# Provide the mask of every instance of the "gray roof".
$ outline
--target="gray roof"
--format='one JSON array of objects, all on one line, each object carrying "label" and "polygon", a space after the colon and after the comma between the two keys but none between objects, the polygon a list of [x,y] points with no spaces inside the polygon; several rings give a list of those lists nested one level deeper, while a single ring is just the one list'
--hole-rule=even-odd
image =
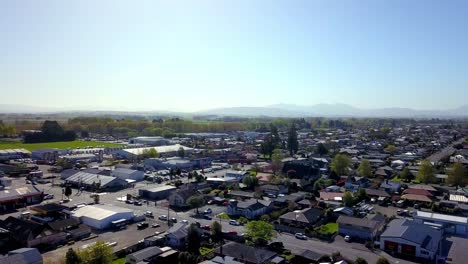
[{"label": "gray roof", "polygon": [[43,260],[41,255],[39,251],[35,248],[22,248],[20,249],[15,250],[9,252],[9,256],[7,256],[3,258],[0,257],[0,263],[5,264],[35,264],[42,263]]},{"label": "gray roof", "polygon": [[8,188],[0,191],[0,201],[4,201],[9,200],[18,199],[31,195],[39,195],[41,192],[33,186],[22,186],[24,187],[14,188]]},{"label": "gray roof", "polygon": [[241,202],[238,203],[237,206],[239,208],[255,210],[261,209],[260,208],[269,206],[272,203],[269,201],[253,199],[249,199],[249,200]]},{"label": "gray roof", "polygon": [[372,230],[379,227],[380,221],[377,221],[365,218],[360,218],[345,216],[340,216],[337,220],[336,222],[339,224],[343,224],[362,227],[368,228]]},{"label": "gray roof", "polygon": [[187,223],[179,222],[170,228],[167,232],[168,235],[171,235],[177,238],[177,239],[181,239],[186,237],[188,233],[188,225]]},{"label": "gray roof", "polygon": [[395,219],[389,223],[387,229],[381,234],[381,238],[400,238],[418,244],[423,248],[429,250],[433,252],[437,251],[439,243],[442,237],[442,231],[436,229],[427,225],[416,223],[410,220],[406,219]]},{"label": "gray roof", "polygon": [[81,171],[75,174],[74,174],[66,179],[67,182],[80,183],[87,185],[91,185],[95,182],[96,183],[100,183],[102,188],[103,187],[104,187],[111,182],[117,179],[116,177],[101,175],[88,173]]},{"label": "gray roof", "polygon": [[140,261],[150,259],[161,254],[163,252],[159,247],[153,246],[154,247],[149,247],[133,253],[131,255],[138,261]]},{"label": "gray roof", "polygon": [[307,208],[297,213],[293,212],[289,212],[285,214],[280,217],[282,219],[292,220],[301,222],[309,224],[313,224],[317,222],[321,217],[324,213],[324,210],[315,208]]},{"label": "gray roof", "polygon": [[[224,245],[222,251],[224,256],[229,256],[239,261],[244,262],[256,263],[260,264],[277,256],[277,253],[264,249],[259,248],[255,248],[247,245],[234,242],[231,242]],[[215,254],[220,254],[220,249],[219,248],[215,249]]]}]

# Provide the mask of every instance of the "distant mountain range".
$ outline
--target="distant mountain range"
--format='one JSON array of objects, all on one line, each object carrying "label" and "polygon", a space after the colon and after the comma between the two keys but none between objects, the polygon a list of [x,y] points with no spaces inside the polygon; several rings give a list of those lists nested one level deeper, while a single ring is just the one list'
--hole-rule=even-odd
[{"label": "distant mountain range", "polygon": [[129,109],[117,111],[101,109],[94,111],[90,111],[91,108],[84,110],[68,108],[38,107],[23,105],[0,104],[0,114],[3,113],[11,114],[16,113],[49,113],[65,113],[75,115],[94,115],[117,114],[115,113],[130,115],[168,115],[191,116],[211,115],[222,116],[257,117],[358,117],[388,117],[411,118],[447,118],[451,117],[456,118],[468,118],[468,104],[460,107],[447,110],[420,110],[408,108],[386,108],[364,109],[345,104],[318,104],[305,106],[292,104],[277,104],[261,107],[233,107],[219,108],[193,112],[179,112],[159,110],[139,110]]},{"label": "distant mountain range", "polygon": [[264,107],[242,107],[220,108],[197,112],[196,114],[230,116],[257,116],[280,117],[308,117],[312,116],[319,117],[400,117],[404,118],[443,117],[468,117],[468,105],[448,110],[419,110],[407,108],[388,108],[364,109],[345,104],[318,104],[306,106],[291,104],[276,104]]}]

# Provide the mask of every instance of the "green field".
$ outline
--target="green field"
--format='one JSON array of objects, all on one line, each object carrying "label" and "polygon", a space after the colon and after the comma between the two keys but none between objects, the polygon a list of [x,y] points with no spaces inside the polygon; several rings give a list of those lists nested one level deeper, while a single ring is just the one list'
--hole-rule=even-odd
[{"label": "green field", "polygon": [[338,232],[338,224],[336,223],[328,223],[328,224],[320,226],[317,230],[317,232],[321,235],[325,236],[329,236],[337,232]]},{"label": "green field", "polygon": [[104,142],[92,141],[85,141],[75,140],[77,141],[61,142],[37,143],[26,144],[21,142],[0,141],[0,149],[18,149],[22,148],[26,149],[30,151],[43,148],[56,148],[60,149],[75,148],[79,147],[82,148],[89,146],[94,147],[102,146],[107,147],[117,147],[121,146],[120,144],[108,143]]}]

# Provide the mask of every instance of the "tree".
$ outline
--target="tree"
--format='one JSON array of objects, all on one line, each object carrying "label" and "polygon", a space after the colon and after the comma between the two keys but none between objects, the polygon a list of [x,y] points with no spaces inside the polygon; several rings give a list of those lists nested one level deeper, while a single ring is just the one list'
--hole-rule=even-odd
[{"label": "tree", "polygon": [[217,221],[214,221],[211,225],[211,232],[212,238],[214,242],[220,242],[222,239],[223,234],[222,233],[222,228],[221,224]]},{"label": "tree", "polygon": [[367,198],[367,194],[365,189],[362,188],[358,190],[356,197],[358,202],[359,202],[366,199]]},{"label": "tree", "polygon": [[66,254],[65,259],[65,264],[79,264],[83,263],[82,259],[81,258],[73,249],[74,248],[69,248]]},{"label": "tree", "polygon": [[248,188],[253,189],[258,185],[258,179],[256,177],[252,176],[245,176],[242,181],[242,183],[248,187]]},{"label": "tree", "polygon": [[347,155],[343,154],[336,154],[331,163],[331,170],[335,172],[338,176],[347,175],[348,173],[348,168],[351,164],[351,160]]},{"label": "tree", "polygon": [[263,214],[260,218],[260,221],[263,221],[268,223],[270,220],[270,216],[266,214],[264,216]]},{"label": "tree", "polygon": [[158,158],[159,156],[159,154],[155,148],[150,148],[148,151],[148,158]]},{"label": "tree", "polygon": [[203,197],[202,197],[198,195],[195,195],[188,198],[187,203],[191,208],[196,208],[197,215],[198,213],[199,215],[198,208],[204,205],[204,201]]},{"label": "tree", "polygon": [[187,251],[195,255],[199,255],[201,243],[200,244],[201,236],[200,231],[196,225],[194,224],[190,224],[187,231]]},{"label": "tree", "polygon": [[188,252],[180,252],[179,256],[178,257],[178,264],[195,264],[199,263],[199,256],[197,255],[192,254]]},{"label": "tree", "polygon": [[97,241],[95,244],[85,249],[84,251],[80,252],[80,255],[84,263],[89,264],[111,264],[114,257],[111,247],[103,242],[104,241]]},{"label": "tree", "polygon": [[274,174],[276,174],[276,172],[281,170],[282,168],[282,161],[283,157],[280,149],[275,149],[272,154],[271,156],[272,168]]},{"label": "tree", "polygon": [[246,236],[250,238],[255,244],[262,244],[270,240],[271,240],[274,235],[274,230],[272,225],[266,222],[262,221],[250,221],[250,222],[246,224]]},{"label": "tree", "polygon": [[367,178],[372,176],[372,170],[371,165],[368,159],[362,159],[360,164],[358,168],[358,175],[362,177],[366,177]]},{"label": "tree", "polygon": [[385,257],[381,257],[377,260],[376,264],[390,264],[390,263]]},{"label": "tree", "polygon": [[419,167],[418,176],[418,180],[426,184],[431,183],[435,181],[435,178],[434,169],[431,163],[427,160],[423,160],[420,165]]},{"label": "tree", "polygon": [[183,147],[180,147],[177,152],[177,156],[183,158],[185,157],[185,151]]},{"label": "tree", "polygon": [[72,192],[72,190],[70,186],[66,186],[64,192],[64,194],[67,198],[69,201],[69,196],[71,196]]},{"label": "tree", "polygon": [[386,152],[392,154],[396,151],[396,147],[393,145],[389,145],[383,150]]},{"label": "tree", "polygon": [[288,151],[289,149],[290,156],[292,156],[297,152],[299,147],[297,131],[294,123],[292,123],[288,131],[287,146]]},{"label": "tree", "polygon": [[401,172],[400,175],[400,179],[404,180],[402,181],[408,182],[412,180],[413,178],[412,174],[411,174],[409,169],[407,168],[409,167],[405,167]]},{"label": "tree", "polygon": [[468,183],[468,179],[464,166],[460,163],[454,163],[450,170],[448,174],[447,182],[452,185],[455,186],[465,187]]},{"label": "tree", "polygon": [[343,198],[343,202],[345,206],[350,207],[352,207],[354,204],[354,198],[352,194],[351,193],[351,192],[346,191],[344,194]]},{"label": "tree", "polygon": [[327,148],[323,143],[319,143],[316,148],[315,153],[321,156],[324,155],[326,155],[328,153],[328,149]]},{"label": "tree", "polygon": [[367,264],[368,262],[364,259],[360,257],[358,257],[354,262],[354,264]]}]

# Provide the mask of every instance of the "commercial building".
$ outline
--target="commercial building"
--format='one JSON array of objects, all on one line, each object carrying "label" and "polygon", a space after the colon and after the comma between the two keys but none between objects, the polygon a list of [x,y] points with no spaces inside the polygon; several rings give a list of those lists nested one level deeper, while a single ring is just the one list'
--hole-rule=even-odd
[{"label": "commercial building", "polygon": [[117,220],[124,219],[128,221],[133,219],[134,213],[132,210],[120,207],[115,206],[103,205],[90,205],[79,208],[72,212],[72,216],[81,220],[81,222],[93,228],[101,230],[106,229],[111,227],[111,222]]},{"label": "commercial building", "polygon": [[142,171],[134,170],[123,168],[116,168],[115,170],[111,171],[111,176],[118,178],[122,180],[140,181],[144,179],[144,172]]},{"label": "commercial building", "polygon": [[14,188],[12,187],[8,187],[0,191],[0,211],[5,210],[13,209],[25,206],[29,204],[33,204],[41,202],[43,197],[43,192],[33,186],[26,186],[22,187],[18,187]]},{"label": "commercial building", "polygon": [[145,166],[154,168],[155,170],[170,169],[176,169],[189,170],[193,168],[195,164],[191,160],[178,157],[173,157],[169,158],[155,158],[147,159],[143,162]]},{"label": "commercial building", "polygon": [[0,150],[0,161],[4,161],[16,159],[20,159],[27,158],[31,157],[31,152],[25,149],[3,149],[5,150]]},{"label": "commercial building", "polygon": [[153,147],[131,148],[132,149],[123,149],[116,151],[115,155],[119,158],[123,158],[132,160],[133,159],[137,159],[142,157],[145,152],[150,150],[151,149],[155,149],[160,156],[163,157],[167,157],[176,156],[176,155],[180,148],[184,149],[186,155],[192,152],[194,150],[191,148],[187,147],[177,144],[174,145],[161,146]]},{"label": "commercial building", "polygon": [[168,185],[159,186],[159,187],[144,189],[139,189],[139,196],[146,199],[158,200],[165,199],[167,198],[177,190],[177,188],[173,186]]},{"label": "commercial building", "polygon": [[433,259],[437,256],[442,237],[442,231],[433,227],[419,223],[406,219],[393,219],[388,225],[385,231],[380,235],[380,245],[381,249],[394,254],[399,254],[412,257],[419,257],[427,259]]},{"label": "commercial building", "polygon": [[417,211],[414,216],[415,222],[422,224],[434,225],[439,226],[447,233],[452,234],[464,235],[468,234],[468,218],[466,217],[455,216],[435,213],[419,211]]},{"label": "commercial building", "polygon": [[152,137],[146,136],[141,136],[143,137],[138,137],[130,138],[129,140],[129,144],[139,144],[151,146],[162,146],[171,144],[171,142],[170,140],[163,137],[157,136]]},{"label": "commercial building", "polygon": [[92,188],[96,188],[98,186],[102,189],[117,189],[125,187],[128,183],[126,181],[115,177],[102,175],[83,172],[79,171],[65,179],[65,182],[72,185],[76,187]]}]

